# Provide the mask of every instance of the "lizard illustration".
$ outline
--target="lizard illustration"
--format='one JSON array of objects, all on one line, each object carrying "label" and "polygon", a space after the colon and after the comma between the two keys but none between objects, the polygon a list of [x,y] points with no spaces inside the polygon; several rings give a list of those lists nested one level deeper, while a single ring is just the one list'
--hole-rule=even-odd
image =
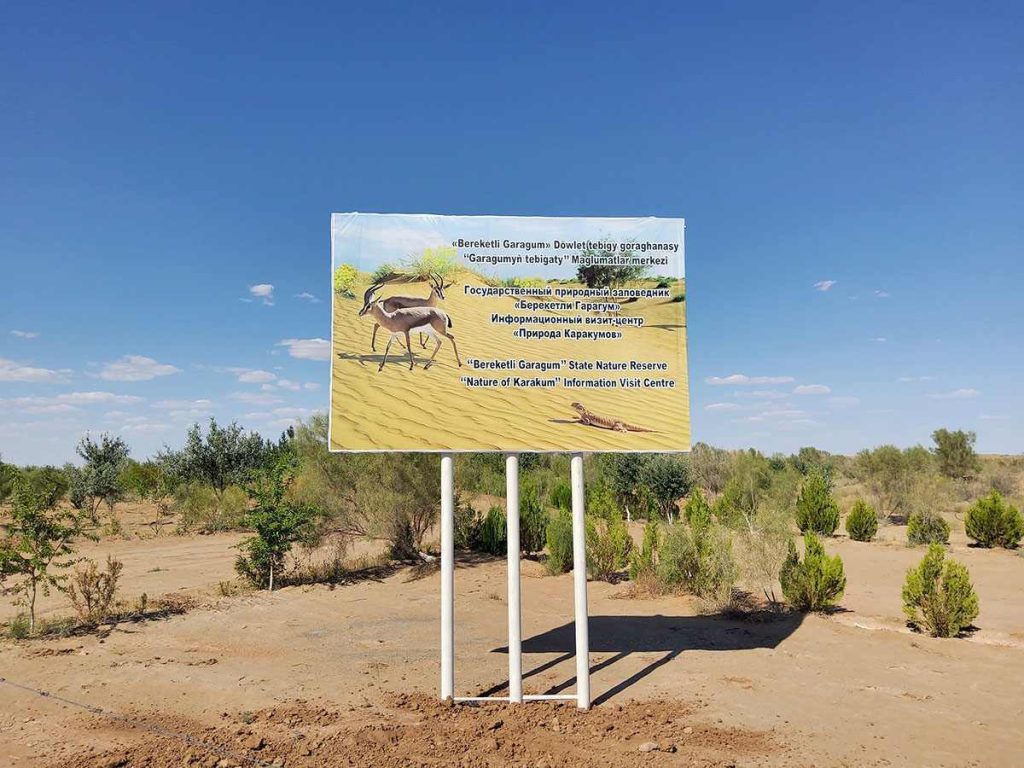
[{"label": "lizard illustration", "polygon": [[653,430],[630,424],[620,420],[603,417],[595,414],[587,410],[583,404],[579,402],[574,402],[570,405],[579,413],[579,423],[600,428],[623,432],[655,432]]}]

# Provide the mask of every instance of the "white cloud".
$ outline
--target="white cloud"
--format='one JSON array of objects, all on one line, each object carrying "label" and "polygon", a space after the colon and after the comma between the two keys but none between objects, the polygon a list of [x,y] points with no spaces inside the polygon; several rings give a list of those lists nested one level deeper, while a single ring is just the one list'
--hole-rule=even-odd
[{"label": "white cloud", "polygon": [[321,338],[311,339],[286,339],[279,342],[275,345],[287,347],[291,357],[299,359],[326,361],[330,359],[330,342]]},{"label": "white cloud", "polygon": [[977,397],[981,393],[977,390],[972,388],[961,388],[949,392],[929,394],[929,397],[935,399],[971,399]]},{"label": "white cloud", "polygon": [[295,299],[296,298],[307,301],[311,303],[319,303],[320,299],[313,294],[308,292],[302,292],[295,295]]},{"label": "white cloud", "polygon": [[812,384],[808,385],[800,385],[794,388],[793,394],[798,395],[809,395],[828,394],[832,391],[828,386],[817,384]]},{"label": "white cloud", "polygon": [[4,358],[0,358],[0,382],[48,383],[66,381],[71,373],[70,369],[50,369],[31,366]]},{"label": "white cloud", "polygon": [[789,419],[802,417],[806,416],[806,412],[799,409],[771,409],[763,412],[761,416],[765,418],[780,419]]},{"label": "white cloud", "polygon": [[230,398],[239,402],[255,405],[273,405],[282,402],[280,398],[273,395],[250,392],[235,392],[230,395]]},{"label": "white cloud", "polygon": [[710,377],[705,379],[706,383],[713,385],[773,385],[777,384],[790,383],[794,381],[793,377],[783,376],[750,376],[743,374],[733,374],[723,377]]},{"label": "white cloud", "polygon": [[208,409],[213,407],[213,401],[206,399],[185,400],[165,399],[153,403],[152,407],[156,409],[172,411],[177,410]]},{"label": "white cloud", "polygon": [[890,298],[890,293],[884,290],[879,289],[874,291],[874,295],[878,298]]},{"label": "white cloud", "polygon": [[935,377],[929,376],[902,376],[904,377],[899,377],[898,381],[901,383],[918,382],[916,381],[924,382],[932,380]]},{"label": "white cloud", "polygon": [[819,291],[823,292],[827,292],[837,284],[837,281],[833,280],[821,280],[823,281],[816,282],[813,286],[813,288]]},{"label": "white cloud", "polygon": [[735,393],[737,397],[767,400],[783,399],[789,396],[788,394],[777,390],[753,390],[751,391],[743,391]]},{"label": "white cloud", "polygon": [[740,406],[737,403],[721,402],[712,403],[705,406],[704,410],[715,412],[726,412],[739,410]]},{"label": "white cloud", "polygon": [[275,287],[271,284],[256,284],[249,286],[249,292],[252,299],[260,299],[265,306],[273,306],[274,302],[273,292]]},{"label": "white cloud", "polygon": [[887,342],[887,338],[885,337],[874,337],[869,340],[876,343],[883,343]]},{"label": "white cloud", "polygon": [[111,381],[144,381],[180,372],[178,368],[172,365],[160,363],[151,358],[138,355],[126,355],[116,361],[103,365],[99,373],[94,375],[101,379]]},{"label": "white cloud", "polygon": [[238,374],[238,381],[242,383],[266,383],[274,381],[277,378],[275,374],[262,370],[244,370]]},{"label": "white cloud", "polygon": [[125,424],[120,429],[121,432],[130,432],[140,434],[147,434],[163,432],[171,429],[172,425],[164,423],[147,421],[136,420]]},{"label": "white cloud", "polygon": [[39,332],[32,331],[18,330],[11,330],[10,335],[20,338],[25,339],[32,339],[36,338],[40,336]]},{"label": "white cloud", "polygon": [[18,407],[43,407],[51,405],[61,405],[84,406],[96,404],[108,404],[127,405],[142,402],[144,398],[137,396],[123,395],[102,391],[89,391],[85,392],[73,392],[50,396],[32,396],[12,398],[4,400],[0,398],[0,405],[9,404]]}]

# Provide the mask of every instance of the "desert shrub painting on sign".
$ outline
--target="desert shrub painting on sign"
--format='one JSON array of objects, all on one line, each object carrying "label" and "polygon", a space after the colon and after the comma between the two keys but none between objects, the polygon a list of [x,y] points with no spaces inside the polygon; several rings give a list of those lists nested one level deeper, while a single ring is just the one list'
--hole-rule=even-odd
[{"label": "desert shrub painting on sign", "polygon": [[341,451],[687,451],[690,446],[683,219],[654,218],[574,218],[341,213],[332,215],[332,337],[330,449]]}]

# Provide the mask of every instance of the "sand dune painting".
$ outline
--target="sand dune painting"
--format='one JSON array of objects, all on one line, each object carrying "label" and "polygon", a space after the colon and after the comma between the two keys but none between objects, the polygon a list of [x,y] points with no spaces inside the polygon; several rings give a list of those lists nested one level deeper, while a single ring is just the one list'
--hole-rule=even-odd
[{"label": "sand dune painting", "polygon": [[453,216],[348,213],[332,216],[332,340],[330,449],[338,451],[686,451],[691,446],[686,344],[686,292],[682,219]]}]

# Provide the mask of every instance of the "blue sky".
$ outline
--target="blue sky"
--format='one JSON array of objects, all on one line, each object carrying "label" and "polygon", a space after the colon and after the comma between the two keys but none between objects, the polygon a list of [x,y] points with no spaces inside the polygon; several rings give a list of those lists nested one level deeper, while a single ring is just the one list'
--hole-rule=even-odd
[{"label": "blue sky", "polygon": [[359,4],[247,4],[243,13],[191,4],[30,4],[6,5],[0,39],[0,454],[17,462],[64,462],[84,430],[121,432],[140,456],[179,441],[188,422],[212,413],[275,434],[288,420],[325,407],[327,376],[329,225],[331,211],[685,217],[694,438],[717,444],[787,451],[809,443],[844,452],[884,442],[923,443],[938,425],[975,429],[982,451],[1024,451],[1024,309],[1021,287],[1024,270],[1024,8],[1019,4],[795,4]]}]

